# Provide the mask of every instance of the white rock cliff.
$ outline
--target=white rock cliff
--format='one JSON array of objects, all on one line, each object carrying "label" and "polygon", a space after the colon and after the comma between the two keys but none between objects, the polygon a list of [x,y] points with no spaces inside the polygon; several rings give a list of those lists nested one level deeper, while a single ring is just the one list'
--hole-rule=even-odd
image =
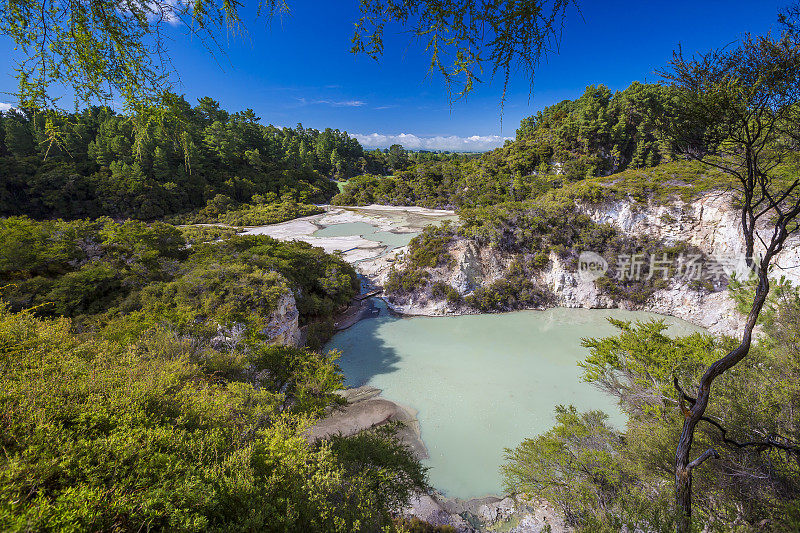
[{"label": "white rock cliff", "polygon": [[[739,216],[730,194],[709,193],[691,202],[676,202],[669,205],[644,205],[629,201],[617,201],[596,205],[576,204],[577,208],[592,218],[595,222],[612,224],[623,233],[632,236],[652,236],[668,245],[683,241],[695,246],[709,256],[731,265],[744,256],[744,244]],[[739,330],[743,320],[726,291],[708,293],[697,291],[684,282],[675,279],[667,288],[659,290],[643,305],[621,304],[627,307],[678,317],[703,327],[714,333],[734,333]],[[455,267],[434,270],[432,280],[441,280],[455,288],[463,296],[482,284],[490,282],[502,276],[512,257],[489,247],[481,247],[459,237],[449,249],[455,260]],[[601,308],[617,307],[617,303],[601,293],[593,281],[584,279],[576,272],[567,268],[556,254],[551,254],[548,266],[536,276],[538,283],[555,295],[554,305],[568,307]],[[457,314],[464,310],[448,306],[443,300],[434,301],[425,294],[414,294],[403,300],[387,299],[388,305],[398,312],[411,315],[434,315]],[[800,239],[792,238],[778,257],[771,275],[776,278],[784,277],[796,285],[800,284]],[[403,251],[358,266],[376,284],[384,284],[391,265],[397,263]],[[760,228],[761,235],[767,240],[766,228]]]}]

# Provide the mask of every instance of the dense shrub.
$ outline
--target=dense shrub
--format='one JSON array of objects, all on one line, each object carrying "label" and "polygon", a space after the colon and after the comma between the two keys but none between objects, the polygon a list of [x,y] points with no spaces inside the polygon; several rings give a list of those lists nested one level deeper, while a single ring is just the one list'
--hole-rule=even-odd
[{"label": "dense shrub", "polygon": [[455,229],[448,221],[440,226],[433,225],[425,227],[422,232],[411,240],[401,267],[392,267],[387,277],[384,289],[389,294],[409,293],[425,287],[431,274],[426,269],[452,266],[454,259],[449,250],[449,246],[455,235]]},{"label": "dense shrub", "polygon": [[390,523],[390,513],[406,503],[412,490],[425,488],[424,472],[408,451],[386,435],[311,444],[305,434],[308,422],[334,400],[331,392],[340,387],[342,378],[332,358],[304,350],[247,343],[220,351],[192,337],[178,336],[168,327],[156,326],[121,343],[90,333],[76,335],[67,319],[46,320],[0,307],[0,404],[5,416],[0,419],[0,528],[4,531],[58,530],[171,531],[372,531]]},{"label": "dense shrub", "polygon": [[541,307],[552,301],[552,295],[535,283],[533,279],[535,271],[535,263],[515,259],[501,278],[477,288],[463,299],[470,306],[484,312],[499,311],[506,311],[525,308]]},{"label": "dense shrub", "polygon": [[446,299],[448,303],[452,306],[462,303],[463,299],[460,293],[453,287],[441,281],[436,281],[431,286],[431,296],[436,299]]},{"label": "dense shrub", "polygon": [[182,226],[178,228],[186,241],[188,245],[194,245],[205,242],[212,242],[229,238],[237,234],[240,230],[236,228],[232,228],[219,226]]},{"label": "dense shrub", "polygon": [[407,254],[407,263],[414,268],[436,268],[442,266],[451,266],[454,260],[449,251],[448,246],[455,234],[455,230],[448,220],[440,226],[432,225],[425,227],[422,232],[411,240]]},{"label": "dense shrub", "polygon": [[322,349],[335,333],[337,331],[333,320],[320,320],[308,324],[306,330],[306,345],[313,350],[318,350]]},{"label": "dense shrub", "polygon": [[[130,312],[147,308],[153,316],[168,316],[183,323],[191,320],[240,321],[254,325],[267,319],[282,295],[292,292],[296,300],[302,323],[312,318],[329,318],[359,291],[358,279],[352,267],[343,260],[305,243],[281,242],[265,236],[231,236],[230,232],[208,229],[177,229],[169,224],[132,221],[117,223],[107,219],[92,221],[33,221],[23,216],[0,220],[0,241],[10,244],[0,251],[0,284],[3,298],[16,310],[35,307],[39,314],[75,317],[110,312]],[[187,248],[184,234],[192,236],[194,244]]]},{"label": "dense shrub", "polygon": [[384,285],[384,291],[388,294],[407,294],[423,288],[426,286],[430,277],[430,273],[421,269],[399,269],[393,266],[388,273],[386,281]]},{"label": "dense shrub", "polygon": [[[174,223],[191,224],[220,224],[239,227],[275,224],[302,217],[323,213],[324,209],[317,206],[305,203],[298,203],[291,194],[286,194],[279,202],[275,194],[271,193],[265,196],[253,195],[254,204],[239,204],[224,196],[218,195],[214,200],[210,200],[206,207],[198,211],[169,217],[170,221]],[[227,201],[217,202],[220,197]]]},{"label": "dense shrub", "polygon": [[[374,435],[310,442],[307,427],[341,399],[332,393],[343,386],[335,354],[326,355],[304,348],[268,345],[272,338],[266,329],[282,299],[294,294],[302,322],[328,326],[333,313],[352,298],[360,287],[354,269],[343,260],[304,243],[284,243],[265,236],[234,236],[217,228],[178,229],[165,223],[115,222],[110,219],[38,222],[21,217],[0,220],[0,241],[20,249],[18,254],[3,246],[0,255],[0,389],[0,447],[0,530],[131,531],[373,531],[393,525],[392,518],[414,491],[427,489],[424,468],[386,429]],[[311,334],[316,349],[323,342]]]}]

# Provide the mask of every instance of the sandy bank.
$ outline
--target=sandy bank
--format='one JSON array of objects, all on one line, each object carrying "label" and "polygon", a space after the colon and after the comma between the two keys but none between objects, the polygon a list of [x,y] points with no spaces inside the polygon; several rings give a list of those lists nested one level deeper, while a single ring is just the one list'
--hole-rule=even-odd
[{"label": "sandy bank", "polygon": [[322,419],[310,429],[309,438],[314,441],[336,435],[349,436],[394,422],[400,423],[397,433],[398,439],[411,449],[417,459],[428,459],[428,452],[420,436],[419,424],[417,420],[417,410],[380,397],[381,390],[366,385],[361,387],[340,391],[340,395],[346,400],[347,404],[334,407],[326,418]]}]

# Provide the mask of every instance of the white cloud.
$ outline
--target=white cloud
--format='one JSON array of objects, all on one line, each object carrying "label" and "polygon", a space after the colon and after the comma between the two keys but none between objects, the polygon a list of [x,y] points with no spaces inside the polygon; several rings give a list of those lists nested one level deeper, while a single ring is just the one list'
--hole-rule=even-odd
[{"label": "white cloud", "polygon": [[2,102],[0,102],[0,112],[4,112],[3,113],[7,112],[13,108],[14,107],[10,104]]},{"label": "white cloud", "polygon": [[333,102],[329,101],[320,101],[320,103],[326,103],[335,107],[360,107],[366,105],[365,101],[355,100],[350,100],[348,101]]},{"label": "white cloud", "polygon": [[467,137],[451,136],[420,137],[413,134],[401,133],[397,135],[388,135],[373,133],[368,135],[360,134],[350,134],[366,148],[387,148],[393,144],[399,144],[410,150],[480,151],[486,151],[503,146],[506,140],[511,140],[511,138],[494,135],[484,136],[475,135]]},{"label": "white cloud", "polygon": [[365,106],[366,102],[359,100],[355,100],[337,101],[325,99],[319,100],[308,100],[305,98],[297,98],[301,105],[327,105],[335,107],[358,107]]}]

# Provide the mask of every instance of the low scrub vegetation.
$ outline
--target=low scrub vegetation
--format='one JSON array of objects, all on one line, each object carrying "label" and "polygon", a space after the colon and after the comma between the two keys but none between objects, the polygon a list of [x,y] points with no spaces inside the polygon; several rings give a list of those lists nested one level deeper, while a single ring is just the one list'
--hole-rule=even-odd
[{"label": "low scrub vegetation", "polygon": [[283,243],[264,236],[236,236],[221,228],[176,228],[165,223],[115,222],[109,219],[41,222],[18,216],[0,221],[0,405],[5,416],[0,418],[0,528],[4,531],[58,530],[281,531],[371,531],[393,526],[396,514],[414,491],[426,489],[425,471],[409,450],[394,439],[392,428],[313,443],[308,437],[308,427],[341,399],[332,393],[343,387],[336,353],[325,354],[306,348],[271,345],[267,326],[285,298],[294,296],[302,323],[308,323],[312,342],[329,329],[331,316],[359,290],[354,270],[347,263],[305,243]]}]

